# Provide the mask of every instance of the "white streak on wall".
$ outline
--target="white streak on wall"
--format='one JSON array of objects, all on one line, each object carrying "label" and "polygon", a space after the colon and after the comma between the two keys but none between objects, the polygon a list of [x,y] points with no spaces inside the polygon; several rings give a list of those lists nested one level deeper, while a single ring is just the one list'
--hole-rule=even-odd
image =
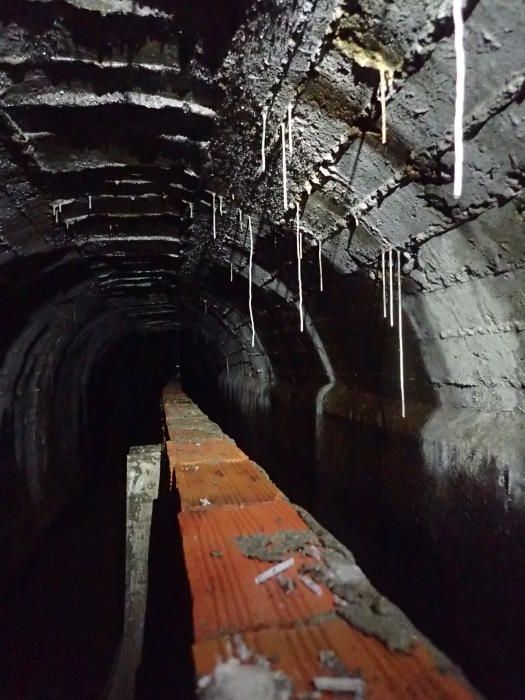
[{"label": "white streak on wall", "polygon": [[282,171],[283,193],[283,201],[284,209],[287,210],[288,208],[287,181],[287,175],[286,152],[286,140],[285,125],[284,121],[281,125],[282,145]]},{"label": "white streak on wall", "polygon": [[230,282],[233,282],[233,264],[231,261],[230,266]]},{"label": "white streak on wall", "polygon": [[92,197],[90,194],[88,197],[88,207],[90,211],[92,208]]},{"label": "white streak on wall", "polygon": [[465,89],[465,55],[463,42],[464,34],[464,28],[462,8],[462,0],[453,0],[453,13],[455,32],[454,38],[456,58],[456,97],[455,104],[454,137],[455,158],[454,171],[454,198],[460,198],[462,191],[463,165],[464,154],[463,137],[463,120]]},{"label": "white streak on wall", "polygon": [[397,261],[398,283],[398,319],[399,341],[399,352],[400,374],[400,384],[402,408],[402,417],[405,418],[405,401],[404,378],[404,364],[403,347],[402,324],[402,308],[401,285],[401,255],[399,250],[397,250]]},{"label": "white streak on wall", "polygon": [[241,233],[242,231],[242,215],[243,217],[242,211],[240,208],[238,211],[239,219],[239,223]]},{"label": "white streak on wall", "polygon": [[248,216],[248,225],[250,241],[249,273],[249,310],[252,329],[252,337],[251,342],[253,348],[255,344],[255,329],[253,312],[252,297],[252,276],[253,254],[253,234],[252,227],[251,216]]},{"label": "white streak on wall", "polygon": [[219,212],[222,217],[223,214],[223,196],[219,195]]}]

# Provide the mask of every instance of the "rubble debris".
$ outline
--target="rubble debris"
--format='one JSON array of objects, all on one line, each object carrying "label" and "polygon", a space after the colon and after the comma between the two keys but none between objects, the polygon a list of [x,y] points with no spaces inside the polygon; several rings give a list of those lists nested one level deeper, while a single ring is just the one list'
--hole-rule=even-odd
[{"label": "rubble debris", "polygon": [[271,567],[260,574],[255,578],[255,583],[260,584],[276,576],[291,567],[294,563],[294,557],[291,558],[272,567]]},{"label": "rubble debris", "polygon": [[294,591],[296,586],[294,580],[281,574],[277,576],[277,582],[286,595],[288,595]]},{"label": "rubble debris", "polygon": [[246,536],[240,536],[236,538],[236,542],[246,557],[258,559],[262,561],[277,562],[282,561],[289,553],[304,550],[310,545],[315,545],[319,542],[316,537],[311,531],[305,530],[282,530],[272,535],[260,534],[258,533]]},{"label": "rubble debris", "polygon": [[347,692],[353,692],[356,698],[364,698],[365,684],[363,680],[359,678],[341,677],[315,677],[313,680],[314,685],[317,690],[324,692],[340,693]]},{"label": "rubble debris", "polygon": [[267,660],[258,658],[256,664],[243,664],[238,658],[231,658],[227,661],[218,663],[211,674],[198,680],[198,697],[204,700],[253,700],[289,700],[292,696],[292,685],[289,679],[280,671],[272,671]]},{"label": "rubble debris", "polygon": [[313,593],[318,596],[322,596],[322,590],[320,586],[311,579],[308,575],[300,574],[299,578],[304,585]]}]

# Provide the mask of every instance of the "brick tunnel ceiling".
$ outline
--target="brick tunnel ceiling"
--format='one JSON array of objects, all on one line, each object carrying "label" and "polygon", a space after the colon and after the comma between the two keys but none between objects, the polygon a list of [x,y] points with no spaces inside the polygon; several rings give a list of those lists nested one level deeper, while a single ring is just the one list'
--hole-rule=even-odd
[{"label": "brick tunnel ceiling", "polygon": [[[359,386],[367,370],[367,320],[381,300],[378,266],[385,245],[402,251],[406,342],[417,349],[417,362],[407,358],[408,420],[414,420],[430,386],[433,405],[445,406],[451,431],[451,412],[473,406],[514,416],[523,409],[524,247],[523,227],[524,41],[519,3],[468,1],[465,6],[467,67],[464,193],[458,201],[452,195],[455,66],[452,3],[435,0],[266,2],[142,0],[12,0],[0,6],[1,247],[3,336],[2,411],[15,421],[39,413],[38,394],[60,381],[81,387],[98,358],[126,334],[179,330],[203,338],[208,364],[221,371],[227,355],[244,373],[274,381],[307,376]],[[280,127],[292,103],[295,149],[288,163],[289,210],[282,212]],[[294,202],[299,201],[305,250],[302,265],[306,332],[299,332]],[[382,145],[378,69],[382,65],[396,70],[387,95],[388,143]],[[253,350],[248,306],[249,244],[246,215],[251,215],[254,235],[253,300],[257,338]],[[261,172],[261,110],[268,106],[266,173]],[[392,401],[398,402],[395,334],[391,339]],[[318,290],[318,239],[322,242],[325,292]],[[217,193],[217,239],[212,238],[212,192]],[[349,338],[364,347],[350,356],[344,348]],[[16,447],[21,460],[30,443],[26,439]],[[34,444],[40,430],[29,422]],[[20,397],[31,396],[31,409]]]}]

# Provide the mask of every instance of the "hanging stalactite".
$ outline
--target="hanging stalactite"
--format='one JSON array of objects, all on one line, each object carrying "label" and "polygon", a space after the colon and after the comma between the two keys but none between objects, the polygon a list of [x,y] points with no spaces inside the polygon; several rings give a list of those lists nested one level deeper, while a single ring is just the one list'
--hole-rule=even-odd
[{"label": "hanging stalactite", "polygon": [[400,380],[400,386],[402,410],[402,417],[405,418],[405,398],[404,375],[403,337],[402,326],[402,309],[401,286],[401,255],[399,250],[397,250],[397,270],[398,274],[397,278],[398,284],[398,324],[399,346],[399,358]]},{"label": "hanging stalactite", "polygon": [[296,202],[296,240],[297,262],[298,279],[299,299],[300,330],[302,333],[304,329],[303,306],[302,276],[301,265],[301,236],[300,221],[299,204]]},{"label": "hanging stalactite", "polygon": [[318,257],[319,273],[319,277],[320,291],[323,292],[324,290],[323,274],[322,253],[322,241],[319,237],[318,242]]},{"label": "hanging stalactite", "polygon": [[216,239],[216,193],[212,192],[212,228],[213,238]]},{"label": "hanging stalactite", "polygon": [[385,251],[383,248],[381,252],[382,270],[382,287],[383,309],[383,318],[387,319],[387,311],[386,288],[386,274],[385,255]]},{"label": "hanging stalactite", "polygon": [[293,121],[292,112],[292,105],[290,102],[288,105],[288,145],[290,158],[293,154],[293,136],[292,125]]},{"label": "hanging stalactite", "polygon": [[381,67],[379,70],[380,78],[380,91],[381,113],[381,123],[382,143],[385,144],[386,142],[386,73],[385,68]]},{"label": "hanging stalactite", "polygon": [[462,0],[453,0],[453,13],[455,33],[456,75],[456,91],[455,108],[454,131],[454,149],[455,153],[454,174],[454,198],[460,198],[462,191],[463,165],[464,156],[463,133],[463,120],[465,89],[465,72],[466,74],[464,43],[464,28],[462,6]]},{"label": "hanging stalactite", "polygon": [[284,121],[281,125],[282,147],[282,172],[283,194],[283,204],[285,212],[288,208],[287,176],[286,148],[286,130]]},{"label": "hanging stalactite", "polygon": [[185,204],[188,206],[189,212],[189,218],[192,219],[194,218],[194,214],[193,203],[189,201],[185,200],[181,200],[183,201],[183,204]]},{"label": "hanging stalactite", "polygon": [[268,108],[265,106],[262,111],[262,128],[261,151],[261,168],[262,172],[266,172],[266,135]]},{"label": "hanging stalactite", "polygon": [[253,239],[253,234],[251,216],[247,216],[250,242],[249,269],[249,310],[251,323],[252,333],[251,344],[253,348],[255,344],[255,328],[253,311],[252,294],[252,277],[253,255],[254,248]]},{"label": "hanging stalactite", "polygon": [[394,323],[394,309],[393,286],[393,252],[391,246],[389,249],[389,294],[390,316],[390,326],[393,327]]}]

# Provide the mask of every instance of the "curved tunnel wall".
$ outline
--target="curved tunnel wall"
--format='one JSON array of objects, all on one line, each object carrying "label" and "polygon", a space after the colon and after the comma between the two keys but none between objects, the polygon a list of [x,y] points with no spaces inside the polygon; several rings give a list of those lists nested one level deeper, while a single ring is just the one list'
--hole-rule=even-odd
[{"label": "curved tunnel wall", "polygon": [[[89,433],[86,397],[98,365],[128,337],[160,335],[186,383],[213,413],[223,405],[226,420],[236,416],[262,455],[286,449],[285,430],[305,435],[299,455],[329,461],[334,472],[309,475],[319,487],[332,480],[342,493],[363,488],[370,468],[369,508],[359,515],[373,527],[387,513],[407,542],[415,528],[430,549],[454,542],[440,560],[441,571],[467,550],[502,552],[471,565],[467,574],[484,576],[504,600],[513,600],[523,583],[523,338],[524,321],[523,239],[523,44],[517,7],[469,1],[465,6],[467,63],[465,190],[460,201],[452,199],[452,123],[454,91],[453,27],[450,4],[320,0],[302,3],[212,3],[224,22],[212,33],[187,9],[179,16],[167,2],[128,4],[110,0],[18,1],[0,9],[0,58],[2,358],[1,387],[3,544],[13,573],[44,526],[51,521],[83,482],[82,456]],[[391,330],[382,317],[381,250],[390,246],[401,250],[407,417],[400,412],[397,325]],[[295,149],[288,161],[289,209],[282,207],[280,126],[292,104]],[[304,243],[302,273],[305,331],[299,330],[294,202],[299,203]],[[387,97],[388,140],[380,143],[379,66],[395,72]],[[253,217],[253,295],[256,341],[252,348],[248,302],[249,244],[246,215]],[[268,107],[267,171],[260,170],[261,109]],[[224,198],[225,214],[216,213],[217,238],[212,238],[212,191]],[[319,292],[318,241],[322,243],[324,291]],[[459,581],[466,573],[458,568],[451,579]]]}]

